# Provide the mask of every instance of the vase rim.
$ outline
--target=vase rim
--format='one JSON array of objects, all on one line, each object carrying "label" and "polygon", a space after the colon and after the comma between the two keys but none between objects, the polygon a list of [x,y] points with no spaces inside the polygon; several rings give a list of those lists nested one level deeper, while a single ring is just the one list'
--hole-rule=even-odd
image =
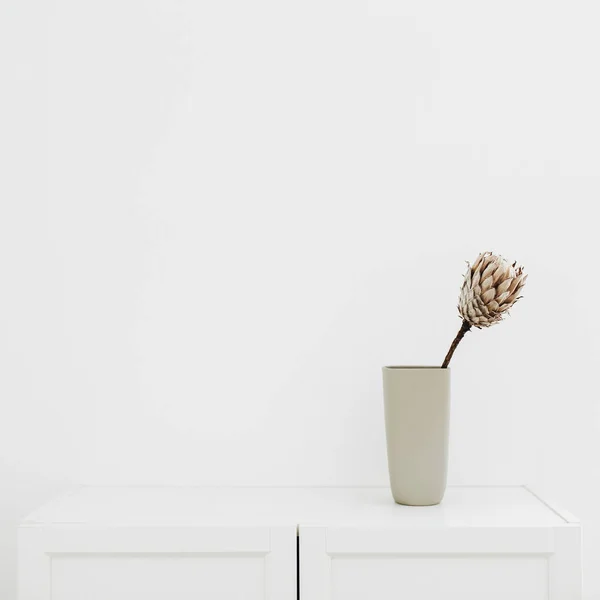
[{"label": "vase rim", "polygon": [[385,369],[394,370],[428,370],[426,369],[433,370],[450,370],[450,367],[444,368],[440,366],[416,365],[390,365],[382,367]]}]

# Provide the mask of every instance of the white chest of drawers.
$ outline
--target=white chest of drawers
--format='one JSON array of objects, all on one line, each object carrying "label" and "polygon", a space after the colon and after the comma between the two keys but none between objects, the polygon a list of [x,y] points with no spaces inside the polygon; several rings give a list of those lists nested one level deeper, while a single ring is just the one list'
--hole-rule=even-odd
[{"label": "white chest of drawers", "polygon": [[397,600],[581,600],[581,573],[580,527],[572,517],[548,506],[523,487],[478,488],[450,487],[442,506],[417,508],[395,505],[387,488],[287,488],[83,487],[40,508],[24,520],[19,531],[19,600]]}]

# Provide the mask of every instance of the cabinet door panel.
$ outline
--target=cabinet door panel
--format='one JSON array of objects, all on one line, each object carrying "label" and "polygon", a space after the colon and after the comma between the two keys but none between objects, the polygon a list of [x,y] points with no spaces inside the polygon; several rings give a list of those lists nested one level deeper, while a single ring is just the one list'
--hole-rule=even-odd
[{"label": "cabinet door panel", "polygon": [[576,527],[506,529],[502,528],[450,528],[446,530],[422,529],[372,529],[300,526],[299,530],[300,558],[300,593],[303,600],[443,600],[581,600],[580,529]]},{"label": "cabinet door panel", "polygon": [[296,600],[297,582],[296,527],[173,527],[154,528],[136,527],[56,527],[23,527],[19,533],[19,600]]}]

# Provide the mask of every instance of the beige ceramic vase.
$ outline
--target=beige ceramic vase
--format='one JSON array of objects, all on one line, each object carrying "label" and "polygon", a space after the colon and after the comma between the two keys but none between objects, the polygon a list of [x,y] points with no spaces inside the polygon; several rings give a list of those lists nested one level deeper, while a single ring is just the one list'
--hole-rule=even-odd
[{"label": "beige ceramic vase", "polygon": [[391,367],[383,367],[384,399],[388,462],[392,494],[396,503],[414,506],[425,506],[439,504],[442,500],[446,489],[450,400],[450,370],[437,367]]}]

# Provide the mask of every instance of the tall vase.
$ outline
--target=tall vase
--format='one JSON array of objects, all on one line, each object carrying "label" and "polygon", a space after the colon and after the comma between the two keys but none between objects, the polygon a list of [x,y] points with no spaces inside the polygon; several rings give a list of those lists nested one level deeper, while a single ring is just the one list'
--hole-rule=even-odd
[{"label": "tall vase", "polygon": [[450,404],[450,370],[437,367],[414,367],[392,366],[383,368],[383,383],[388,463],[392,496],[397,503],[414,506],[426,506],[440,504],[446,490]]}]

